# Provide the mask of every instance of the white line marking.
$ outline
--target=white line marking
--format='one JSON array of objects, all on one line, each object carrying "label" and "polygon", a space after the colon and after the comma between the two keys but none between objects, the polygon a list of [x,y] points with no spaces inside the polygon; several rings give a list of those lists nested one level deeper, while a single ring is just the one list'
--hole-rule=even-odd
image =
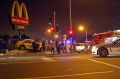
[{"label": "white line marking", "polygon": [[4,62],[0,62],[0,64],[20,64],[33,63],[44,62],[45,63],[50,62],[54,62],[58,61],[58,60],[51,58],[45,57],[41,57],[43,58],[38,58],[41,60],[35,59],[31,60],[27,60],[23,59],[25,61],[19,60],[17,62],[17,58],[15,62],[15,60],[10,61],[8,60],[7,62],[7,60]]},{"label": "white line marking", "polygon": [[29,61],[15,61],[11,62],[7,61],[8,62],[1,62],[0,64],[22,64],[33,63],[42,62],[44,61],[31,61],[33,62]]},{"label": "white line marking", "polygon": [[[0,62],[0,64],[17,64],[21,63],[19,64],[29,63],[43,62],[50,62],[63,61],[64,60],[65,61],[67,59],[75,59],[80,57],[52,57],[54,58],[48,57],[41,57],[37,56],[39,57],[12,57],[0,58],[0,60],[4,60],[6,62]],[[32,59],[34,61],[32,62],[31,62]],[[22,60],[23,60],[23,61],[22,62]],[[35,60],[36,60],[36,61],[35,62]],[[30,61],[29,61],[29,60],[30,60]]]},{"label": "white line marking", "polygon": [[51,62],[58,61],[52,58],[46,58],[48,57],[44,58],[40,58],[46,62]]},{"label": "white line marking", "polygon": [[43,63],[41,62],[45,63],[48,61],[37,60],[39,61],[31,61],[27,60],[29,61],[12,61],[0,62],[0,64],[26,64],[37,63],[41,63],[39,62]]},{"label": "white line marking", "polygon": [[109,66],[120,69],[120,66],[118,66],[111,64],[99,61],[91,59],[88,59],[91,61],[103,64]]},{"label": "white line marking", "polygon": [[23,79],[46,79],[57,78],[68,77],[72,77],[85,75],[91,75],[98,74],[111,73],[115,71],[105,71],[103,72],[97,72],[85,73],[77,74],[65,75],[53,76],[43,77],[39,77],[27,78],[20,78]]}]

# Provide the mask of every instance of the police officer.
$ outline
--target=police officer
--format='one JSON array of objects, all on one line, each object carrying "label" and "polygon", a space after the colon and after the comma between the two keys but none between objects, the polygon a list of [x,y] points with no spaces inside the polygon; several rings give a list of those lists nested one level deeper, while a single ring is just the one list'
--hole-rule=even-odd
[{"label": "police officer", "polygon": [[39,46],[37,41],[35,41],[32,43],[33,49],[33,51],[34,53],[38,51],[37,50]]}]

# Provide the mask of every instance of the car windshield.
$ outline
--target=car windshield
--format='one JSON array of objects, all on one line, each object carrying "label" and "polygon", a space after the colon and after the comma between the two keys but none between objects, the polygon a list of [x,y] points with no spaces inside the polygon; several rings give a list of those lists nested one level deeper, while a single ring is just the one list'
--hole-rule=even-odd
[{"label": "car windshield", "polygon": [[80,44],[76,44],[76,46],[80,46]]},{"label": "car windshield", "polygon": [[78,43],[80,44],[76,44],[76,46],[84,46],[84,43]]},{"label": "car windshield", "polygon": [[117,40],[115,41],[120,43],[120,39]]}]

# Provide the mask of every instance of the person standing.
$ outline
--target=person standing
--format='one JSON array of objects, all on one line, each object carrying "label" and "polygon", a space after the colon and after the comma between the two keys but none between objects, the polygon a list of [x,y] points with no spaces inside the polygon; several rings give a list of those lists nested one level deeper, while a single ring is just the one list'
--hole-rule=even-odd
[{"label": "person standing", "polygon": [[37,41],[35,41],[32,43],[33,49],[33,51],[34,53],[38,51],[37,50],[39,46]]},{"label": "person standing", "polygon": [[67,43],[66,46],[66,52],[68,52],[69,54],[70,50],[70,44]]},{"label": "person standing", "polygon": [[44,53],[46,50],[46,45],[44,39],[42,43],[42,49]]},{"label": "person standing", "polygon": [[55,48],[56,46],[54,40],[51,44],[51,54],[55,54]]},{"label": "person standing", "polygon": [[60,54],[60,44],[57,40],[56,45],[57,53]]},{"label": "person standing", "polygon": [[75,39],[72,45],[73,47],[73,53],[75,53],[76,49],[76,42]]}]

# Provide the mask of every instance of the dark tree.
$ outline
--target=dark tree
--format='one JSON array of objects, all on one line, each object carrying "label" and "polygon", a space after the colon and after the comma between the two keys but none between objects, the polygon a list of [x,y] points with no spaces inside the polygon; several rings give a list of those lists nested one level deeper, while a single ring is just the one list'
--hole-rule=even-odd
[{"label": "dark tree", "polygon": [[5,41],[9,41],[9,40],[11,37],[9,35],[5,34],[3,36],[3,40]]},{"label": "dark tree", "polygon": [[23,34],[22,36],[21,34],[21,39],[26,39],[31,38],[25,34]]}]

